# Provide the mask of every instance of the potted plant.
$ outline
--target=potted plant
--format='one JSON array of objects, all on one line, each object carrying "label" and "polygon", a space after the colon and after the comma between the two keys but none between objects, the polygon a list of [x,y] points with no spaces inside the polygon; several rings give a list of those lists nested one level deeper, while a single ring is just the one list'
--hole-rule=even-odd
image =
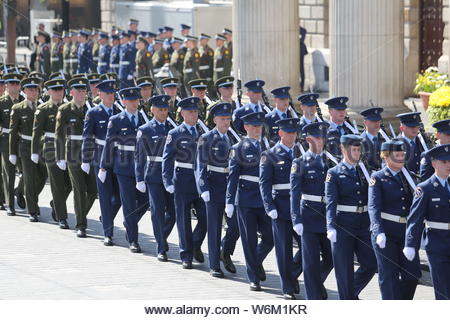
[{"label": "potted plant", "polygon": [[430,125],[438,121],[443,120],[450,119],[450,86],[443,86],[431,94],[429,101],[429,106],[427,112],[429,123]]},{"label": "potted plant", "polygon": [[449,78],[447,74],[441,74],[436,67],[430,67],[422,73],[417,74],[416,85],[414,91],[414,93],[419,95],[421,99],[422,104],[425,110],[428,108],[430,95],[435,91],[441,87],[450,83]]}]

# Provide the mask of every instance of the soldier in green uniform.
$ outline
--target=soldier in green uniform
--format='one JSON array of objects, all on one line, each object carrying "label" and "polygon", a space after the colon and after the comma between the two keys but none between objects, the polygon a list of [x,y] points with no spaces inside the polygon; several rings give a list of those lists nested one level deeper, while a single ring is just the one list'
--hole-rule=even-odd
[{"label": "soldier in green uniform", "polygon": [[54,79],[46,82],[45,85],[50,96],[50,100],[43,104],[39,105],[34,115],[31,149],[31,160],[37,164],[41,158],[45,163],[49,179],[53,199],[50,203],[53,219],[58,222],[61,229],[68,229],[66,200],[72,189],[68,173],[57,167],[55,155],[55,131],[56,115],[59,107],[63,102],[65,81],[62,79]]},{"label": "soldier in green uniform", "polygon": [[153,95],[154,81],[151,77],[145,76],[147,77],[141,77],[137,79],[136,80],[136,86],[141,88],[140,93],[141,96],[140,101],[138,108],[145,121],[146,122],[147,122],[153,117],[150,110],[151,108],[151,104],[150,100]]},{"label": "soldier in green uniform", "polygon": [[225,42],[226,38],[221,34],[217,34],[215,38],[216,40],[216,47],[214,57],[214,72],[213,76],[214,82],[221,78],[225,76],[229,76],[231,72],[232,64],[232,55],[230,50],[225,46]]},{"label": "soldier in green uniform", "polygon": [[58,72],[63,70],[63,47],[64,45],[62,41],[61,36],[58,32],[54,32],[52,36],[52,41],[50,53],[51,71],[52,72]]},{"label": "soldier in green uniform", "polygon": [[[191,96],[198,97],[200,100],[198,104],[198,118],[202,120],[205,120],[206,114],[206,109],[209,103],[207,101],[207,95],[206,97],[208,81],[205,79],[194,79],[196,80],[191,80],[188,84],[191,89]],[[177,111],[177,115],[176,118],[177,122],[182,122],[181,110],[180,107]]]},{"label": "soldier in green uniform", "polygon": [[71,34],[71,38],[70,57],[70,71],[69,73],[74,76],[77,72],[78,66],[78,49],[79,45],[78,38],[78,33],[74,29]]},{"label": "soldier in green uniform", "polygon": [[[6,84],[6,92],[0,99],[0,125],[2,128],[0,135],[1,167],[2,171],[1,172],[3,185],[1,189],[4,190],[5,201],[7,208],[7,214],[11,216],[15,215],[14,196],[14,189],[16,173],[15,166],[9,162],[9,151],[10,115],[12,106],[24,100],[24,97],[20,93],[20,82],[23,76],[19,74],[10,73],[2,76]],[[23,189],[19,192],[23,194]]]},{"label": "soldier in green uniform", "polygon": [[161,86],[163,90],[163,94],[169,95],[170,96],[170,100],[168,104],[169,106],[169,117],[174,121],[176,121],[177,111],[177,105],[180,100],[181,102],[181,98],[178,96],[178,88],[179,82],[180,82],[178,78],[172,78],[174,77],[170,78],[165,78],[161,80]]},{"label": "soldier in green uniform", "polygon": [[188,35],[185,39],[185,45],[187,49],[184,60],[183,67],[183,84],[185,88],[186,92],[186,96],[190,96],[190,90],[189,81],[200,78],[199,67],[200,59],[200,55],[197,48],[197,38],[193,36]]},{"label": "soldier in green uniform", "polygon": [[226,47],[229,49],[230,53],[231,57],[233,53],[232,44],[232,30],[227,28],[224,28],[222,33],[224,36],[226,40]]},{"label": "soldier in green uniform", "polygon": [[93,63],[91,66],[91,72],[97,72],[97,68],[99,60],[99,47],[100,49],[99,38],[100,34],[99,31],[101,31],[97,28],[93,28],[91,35],[92,35],[92,49]]},{"label": "soldier in green uniform", "polygon": [[88,109],[87,105],[85,104],[86,100],[88,81],[84,78],[75,78],[68,81],[68,86],[71,88],[70,93],[73,98],[71,102],[64,104],[58,108],[58,112],[56,117],[55,138],[57,166],[62,170],[68,170],[74,194],[74,205],[76,217],[76,221],[77,237],[83,238],[86,237],[87,219],[87,215],[95,200],[97,192],[94,170],[87,174],[81,169],[81,153],[82,137],[85,115]]},{"label": "soldier in green uniform", "polygon": [[39,42],[37,50],[36,59],[36,65],[35,70],[45,75],[46,76],[50,74],[51,73],[50,62],[50,46],[49,44],[45,42],[45,35],[47,34],[41,31],[38,31],[37,38],[38,42]]},{"label": "soldier in green uniform", "polygon": [[216,89],[218,93],[219,100],[215,101],[207,106],[206,118],[205,123],[208,127],[213,128],[215,124],[214,123],[210,111],[216,104],[224,102],[230,103],[232,105],[233,111],[236,109],[236,102],[232,99],[234,84],[234,77],[230,76],[226,76],[219,79],[215,82]]},{"label": "soldier in green uniform", "polygon": [[63,71],[66,75],[71,73],[71,65],[70,61],[71,57],[70,57],[72,41],[70,32],[64,31],[63,34],[63,51],[62,55],[63,59]]},{"label": "soldier in green uniform", "polygon": [[163,41],[160,39],[155,39],[154,46],[153,45],[154,51],[154,52],[152,56],[153,70],[153,74],[156,80],[157,77],[158,79],[158,74],[161,70],[162,67],[167,63],[169,63],[170,59],[169,53],[163,48]]},{"label": "soldier in green uniform", "polygon": [[208,80],[208,94],[213,97],[217,97],[213,80],[214,51],[208,44],[211,38],[209,35],[202,33],[200,36],[200,44],[199,49],[200,59],[199,68],[200,78]]},{"label": "soldier in green uniform", "polygon": [[94,107],[94,105],[99,103],[101,102],[101,98],[99,96],[99,90],[96,86],[101,82],[100,77],[101,75],[97,73],[92,73],[86,76],[89,82],[88,105],[88,107]]},{"label": "soldier in green uniform", "polygon": [[153,72],[152,53],[147,50],[148,43],[143,36],[139,36],[136,43],[137,52],[135,61],[136,65],[136,73],[138,78],[148,76],[153,77]]},{"label": "soldier in green uniform", "polygon": [[38,160],[38,164],[34,163],[31,159],[31,146],[33,123],[34,115],[36,111],[39,94],[38,84],[39,80],[36,78],[27,78],[21,81],[21,85],[27,98],[23,101],[13,105],[10,118],[10,125],[9,148],[10,152],[9,161],[16,166],[18,155],[22,164],[26,205],[29,216],[30,222],[38,222],[39,209],[38,204],[38,197],[44,186],[47,178],[47,173],[44,162]]},{"label": "soldier in green uniform", "polygon": [[175,37],[174,37],[172,42],[171,45],[173,49],[173,53],[172,53],[169,65],[171,75],[169,76],[181,79],[183,74],[183,64],[185,55],[185,51],[182,47],[182,39]]}]

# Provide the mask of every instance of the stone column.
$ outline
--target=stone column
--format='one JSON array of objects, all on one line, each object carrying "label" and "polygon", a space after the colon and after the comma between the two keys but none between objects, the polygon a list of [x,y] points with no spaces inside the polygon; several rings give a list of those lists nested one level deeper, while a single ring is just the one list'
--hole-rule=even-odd
[{"label": "stone column", "polygon": [[403,0],[330,0],[329,13],[331,61],[330,76],[330,96],[337,96],[343,95],[349,97],[349,104],[354,112],[358,112],[370,106],[370,99],[376,105],[384,107],[386,111],[385,114],[394,113],[403,107],[404,55],[404,25]]},{"label": "stone column", "polygon": [[101,0],[101,29],[109,32],[110,31],[112,26],[116,24],[116,19],[115,10],[116,0]]},{"label": "stone column", "polygon": [[291,94],[294,101],[299,92],[299,24],[298,15],[299,9],[298,0],[233,0],[232,16],[233,20],[233,72],[236,77],[239,73],[243,84],[247,81],[260,78],[266,82],[265,90],[269,98],[271,89],[286,85],[291,86]]}]

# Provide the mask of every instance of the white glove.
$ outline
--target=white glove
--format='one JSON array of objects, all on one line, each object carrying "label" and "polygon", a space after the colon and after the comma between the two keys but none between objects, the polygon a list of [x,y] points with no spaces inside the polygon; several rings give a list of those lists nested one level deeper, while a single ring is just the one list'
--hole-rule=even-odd
[{"label": "white glove", "polygon": [[403,253],[406,258],[410,261],[412,261],[414,259],[415,255],[415,249],[410,247],[404,247],[403,249]]},{"label": "white glove", "polygon": [[381,234],[377,235],[376,240],[377,245],[382,249],[384,249],[386,245],[386,237],[384,233],[379,233]]},{"label": "white glove", "polygon": [[98,177],[101,182],[104,183],[106,178],[107,172],[108,171],[104,170],[100,169],[98,173]]},{"label": "white glove", "polygon": [[167,187],[166,190],[168,192],[171,194],[175,193],[174,192],[174,187],[175,186],[171,185]]},{"label": "white glove", "polygon": [[303,224],[301,223],[294,225],[293,228],[296,233],[300,236],[303,234]]},{"label": "white glove", "polygon": [[39,155],[34,153],[32,154],[31,155],[31,160],[36,164],[38,164],[39,160]]},{"label": "white glove", "polygon": [[146,186],[144,181],[140,181],[136,183],[136,189],[140,191],[141,193],[145,193],[146,191]]},{"label": "white glove", "polygon": [[57,163],[56,163],[59,168],[64,171],[65,169],[66,171],[66,161],[64,160],[58,160]]},{"label": "white glove", "polygon": [[133,79],[133,75],[129,74],[127,77],[127,80],[132,80]]},{"label": "white glove", "polygon": [[204,201],[205,202],[209,202],[210,200],[210,192],[208,191],[206,191],[202,193],[201,196],[201,197]]},{"label": "white glove", "polygon": [[233,216],[234,210],[234,205],[232,204],[226,204],[225,209],[226,214],[228,218],[231,218]]},{"label": "white glove", "polygon": [[275,219],[273,220],[277,219],[278,215],[277,211],[275,208],[273,211],[272,209],[269,213],[268,211],[268,216],[273,219]]},{"label": "white glove", "polygon": [[336,239],[337,233],[335,229],[331,229],[327,231],[327,238],[331,241],[329,242],[335,243],[336,241]]},{"label": "white glove", "polygon": [[14,165],[16,165],[17,160],[17,156],[15,155],[9,155],[9,162]]},{"label": "white glove", "polygon": [[89,174],[90,168],[90,167],[89,163],[82,163],[81,165],[81,169],[87,174]]}]

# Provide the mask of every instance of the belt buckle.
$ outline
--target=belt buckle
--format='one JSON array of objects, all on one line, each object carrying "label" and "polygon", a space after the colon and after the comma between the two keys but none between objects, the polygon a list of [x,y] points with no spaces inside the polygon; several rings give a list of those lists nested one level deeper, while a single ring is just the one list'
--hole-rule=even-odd
[{"label": "belt buckle", "polygon": [[357,213],[361,213],[360,214],[364,212],[364,207],[362,206],[357,206]]},{"label": "belt buckle", "polygon": [[400,223],[406,223],[407,222],[407,218],[405,217],[400,217],[399,220]]},{"label": "belt buckle", "polygon": [[224,168],[224,173],[229,173],[229,168],[227,167]]}]

